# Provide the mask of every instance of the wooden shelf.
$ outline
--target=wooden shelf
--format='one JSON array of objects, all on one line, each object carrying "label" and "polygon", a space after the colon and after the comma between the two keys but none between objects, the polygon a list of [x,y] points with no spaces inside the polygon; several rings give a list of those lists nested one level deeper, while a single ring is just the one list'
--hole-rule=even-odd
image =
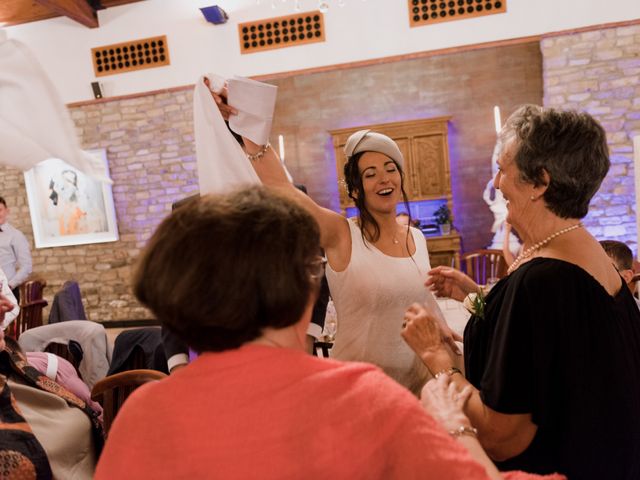
[{"label": "wooden shelf", "polygon": [[426,236],[431,266],[433,268],[437,266],[452,266],[460,270],[460,260],[461,238],[457,231],[452,231],[451,234],[443,236]]}]

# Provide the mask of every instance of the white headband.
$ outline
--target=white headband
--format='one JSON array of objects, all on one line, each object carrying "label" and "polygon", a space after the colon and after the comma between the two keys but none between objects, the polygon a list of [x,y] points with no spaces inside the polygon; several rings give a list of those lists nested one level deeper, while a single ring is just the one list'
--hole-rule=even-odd
[{"label": "white headband", "polygon": [[399,164],[402,169],[404,166],[404,159],[402,154],[395,141],[385,135],[367,130],[360,130],[351,135],[346,142],[344,149],[347,159],[358,153],[365,152],[376,152],[384,154]]}]

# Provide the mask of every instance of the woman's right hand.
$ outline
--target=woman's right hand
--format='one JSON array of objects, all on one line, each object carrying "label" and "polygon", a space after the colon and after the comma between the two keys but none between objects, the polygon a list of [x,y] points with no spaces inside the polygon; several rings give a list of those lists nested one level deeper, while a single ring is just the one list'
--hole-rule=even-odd
[{"label": "woman's right hand", "polygon": [[471,385],[467,385],[460,390],[452,380],[451,382],[451,376],[446,374],[442,374],[436,379],[431,379],[422,389],[421,401],[424,407],[447,431],[451,431],[463,426],[470,426],[470,422],[464,411],[465,404],[472,393],[473,389]]},{"label": "woman's right hand", "polygon": [[461,301],[470,293],[478,292],[480,288],[469,276],[460,271],[450,267],[440,266],[429,271],[425,286],[431,290],[438,297],[446,297]]}]

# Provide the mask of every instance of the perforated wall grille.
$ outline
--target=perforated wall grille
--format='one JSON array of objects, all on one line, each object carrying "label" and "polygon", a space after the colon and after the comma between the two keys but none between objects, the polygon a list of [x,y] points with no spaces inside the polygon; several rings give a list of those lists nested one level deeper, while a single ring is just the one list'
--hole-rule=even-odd
[{"label": "perforated wall grille", "polygon": [[241,54],[244,54],[305,44],[321,42],[325,41],[324,28],[324,16],[319,10],[287,16],[279,17],[238,24]]},{"label": "perforated wall grille", "polygon": [[506,12],[506,0],[408,0],[410,26],[414,27],[480,16]]},{"label": "perforated wall grille", "polygon": [[98,47],[92,48],[91,51],[95,75],[98,76],[103,76],[162,66],[170,64],[168,47],[167,43],[166,36],[155,37]]}]

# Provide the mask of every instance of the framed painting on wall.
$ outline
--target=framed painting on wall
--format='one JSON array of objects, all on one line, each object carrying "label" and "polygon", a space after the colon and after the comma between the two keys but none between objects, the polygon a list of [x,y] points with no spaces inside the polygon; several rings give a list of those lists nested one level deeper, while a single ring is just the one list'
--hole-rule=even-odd
[{"label": "framed painting on wall", "polygon": [[[27,194],[36,248],[54,247],[118,241],[117,225],[111,185],[100,182],[88,176],[61,160],[52,158],[44,161],[24,173]],[[88,151],[101,160],[108,176],[108,165],[105,149]]]}]

